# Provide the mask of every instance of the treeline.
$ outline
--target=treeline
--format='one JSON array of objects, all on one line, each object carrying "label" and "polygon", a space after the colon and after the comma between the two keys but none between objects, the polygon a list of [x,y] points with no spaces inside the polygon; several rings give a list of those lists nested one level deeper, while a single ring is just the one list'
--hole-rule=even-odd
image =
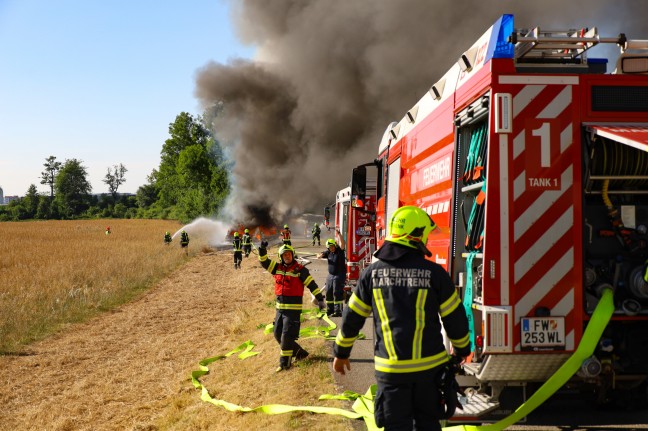
[{"label": "treeline", "polygon": [[185,223],[199,216],[217,215],[229,192],[228,166],[221,147],[200,118],[195,118],[190,114],[183,112],[169,126],[169,137],[162,146],[160,166],[147,177],[148,182],[140,187],[134,196],[119,194],[119,188],[126,180],[127,168],[121,163],[108,168],[103,181],[108,187],[109,193],[92,196],[92,188],[87,178],[88,172],[79,159],[69,159],[59,163],[54,155],[47,158],[39,181],[50,188],[50,195],[39,194],[35,184],[30,185],[24,197],[15,200],[0,209],[0,221],[15,221],[33,219],[124,218],[152,218],[175,219]]}]

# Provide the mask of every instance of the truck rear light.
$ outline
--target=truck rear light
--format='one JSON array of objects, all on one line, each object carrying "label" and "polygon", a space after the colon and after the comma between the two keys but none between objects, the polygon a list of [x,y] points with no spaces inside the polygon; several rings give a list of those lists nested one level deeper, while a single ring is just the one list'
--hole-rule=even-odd
[{"label": "truck rear light", "polygon": [[475,338],[475,343],[477,347],[482,348],[483,346],[483,336],[478,336],[476,337]]}]

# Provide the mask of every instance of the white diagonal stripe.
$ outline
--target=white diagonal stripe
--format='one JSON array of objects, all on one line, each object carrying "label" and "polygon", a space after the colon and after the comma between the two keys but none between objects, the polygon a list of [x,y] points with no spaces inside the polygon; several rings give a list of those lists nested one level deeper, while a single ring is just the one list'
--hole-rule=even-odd
[{"label": "white diagonal stripe", "polygon": [[543,110],[543,111],[538,114],[537,118],[546,118],[548,119],[555,118],[567,108],[571,102],[572,96],[572,86],[566,86]]},{"label": "white diagonal stripe", "polygon": [[522,171],[520,175],[514,180],[514,190],[513,197],[514,201],[518,199],[521,194],[525,191],[526,177],[526,171]]},{"label": "white diagonal stripe", "polygon": [[514,118],[547,86],[543,85],[527,85],[514,97],[513,102],[513,116]]},{"label": "white diagonal stripe", "polygon": [[[571,205],[543,234],[526,252],[519,257],[514,266],[514,279],[517,284],[521,278],[534,268],[538,261],[544,257],[548,253],[554,245],[573,225],[573,208]],[[544,268],[536,268],[540,270],[544,270]]]},{"label": "white diagonal stripe", "polygon": [[[574,266],[573,258],[574,252],[572,247],[559,259],[553,267],[546,270],[544,274],[532,288],[519,300],[515,306],[515,316],[520,317],[528,315],[542,297],[554,287]],[[517,270],[516,275],[517,278]]]},{"label": "white diagonal stripe", "polygon": [[549,190],[545,191],[531,204],[527,210],[516,219],[514,225],[514,241],[517,241],[538,218],[538,217],[546,212],[572,185],[573,168],[570,164],[561,175],[561,190]]},{"label": "white diagonal stripe", "polygon": [[560,136],[560,150],[562,154],[572,143],[572,123],[569,123],[561,133]]},{"label": "white diagonal stripe", "polygon": [[514,160],[524,151],[525,147],[525,131],[523,128],[522,130],[513,140],[513,160]]},{"label": "white diagonal stripe", "polygon": [[574,287],[572,287],[565,295],[551,310],[551,316],[565,316],[574,309]]}]

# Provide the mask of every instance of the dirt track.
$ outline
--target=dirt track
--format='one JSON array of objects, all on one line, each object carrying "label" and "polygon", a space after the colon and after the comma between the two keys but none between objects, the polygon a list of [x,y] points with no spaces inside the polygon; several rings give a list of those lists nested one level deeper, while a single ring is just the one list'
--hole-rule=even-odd
[{"label": "dirt track", "polygon": [[196,301],[209,292],[226,295],[229,289],[215,289],[204,281],[217,279],[217,265],[208,265],[208,261],[219,256],[199,256],[174,273],[139,300],[84,324],[74,325],[57,335],[29,347],[29,356],[0,357],[0,423],[2,429],[72,429],[93,428],[124,429],[149,424],[156,411],[161,410],[168,396],[177,392],[180,384],[196,364],[196,360],[213,353],[210,338],[204,336],[204,330],[216,335],[223,329],[200,316],[223,312],[217,308],[228,300]]},{"label": "dirt track", "polygon": [[[230,253],[216,252],[197,256],[138,300],[83,324],[71,325],[57,335],[28,347],[24,356],[0,356],[0,430],[36,430],[121,429],[154,430],[161,413],[174,408],[185,412],[187,408],[221,410],[200,401],[199,394],[191,385],[189,377],[201,359],[226,352],[243,341],[236,333],[237,320],[251,320],[245,316],[246,302],[264,300],[259,292],[269,287],[270,279],[260,268],[255,258],[244,260],[243,271],[234,272]],[[191,407],[173,405],[184,392],[184,401]],[[185,429],[177,423],[175,429]]]}]

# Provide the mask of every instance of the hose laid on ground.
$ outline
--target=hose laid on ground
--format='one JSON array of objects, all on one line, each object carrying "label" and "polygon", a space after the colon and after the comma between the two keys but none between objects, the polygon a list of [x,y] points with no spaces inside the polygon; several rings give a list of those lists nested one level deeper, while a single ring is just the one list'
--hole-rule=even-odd
[{"label": "hose laid on ground", "polygon": [[[533,395],[512,414],[496,423],[479,426],[467,425],[444,427],[445,431],[500,431],[517,422],[532,412],[559,389],[577,372],[584,360],[592,355],[598,342],[614,311],[613,294],[611,289],[605,289],[600,300],[593,313],[577,349],[567,361]],[[200,383],[199,378],[209,373],[208,365],[213,362],[224,359],[240,351],[239,358],[245,359],[259,353],[251,351],[254,345],[250,340],[226,354],[204,359],[199,362],[200,369],[192,372],[191,377],[194,387],[201,390],[201,400],[232,411],[249,412],[259,412],[272,415],[286,413],[294,411],[306,411],[314,413],[338,415],[351,419],[364,419],[369,431],[379,431],[373,419],[373,400],[375,396],[376,386],[372,385],[365,395],[359,395],[348,391],[341,395],[322,395],[319,399],[338,399],[355,400],[352,407],[354,411],[337,408],[313,406],[295,406],[276,404],[268,404],[253,408],[241,406],[211,397],[207,389]]]}]

